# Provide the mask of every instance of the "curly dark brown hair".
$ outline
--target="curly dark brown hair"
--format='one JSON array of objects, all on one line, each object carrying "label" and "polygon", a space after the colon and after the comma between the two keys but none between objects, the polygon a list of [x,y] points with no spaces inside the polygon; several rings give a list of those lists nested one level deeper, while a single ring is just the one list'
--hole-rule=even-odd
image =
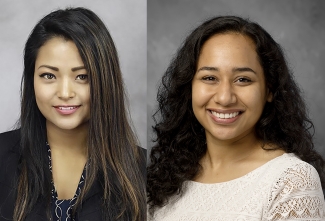
[{"label": "curly dark brown hair", "polygon": [[236,16],[221,16],[208,20],[195,29],[186,39],[169,66],[163,77],[157,96],[159,106],[154,118],[156,124],[153,128],[156,135],[155,145],[152,149],[150,156],[151,161],[147,171],[147,182],[148,202],[151,212],[156,207],[160,207],[166,204],[171,196],[178,194],[182,191],[182,185],[184,181],[193,179],[201,168],[199,161],[207,151],[204,129],[196,119],[192,109],[191,90],[191,83],[196,71],[197,63],[202,46],[211,36],[222,33],[233,32],[248,36],[254,41],[259,59],[265,75],[266,86],[273,95],[273,102],[267,102],[256,127],[256,136],[266,144],[270,144],[275,148],[280,148],[289,153],[294,153],[304,161],[309,163],[315,167],[319,174],[323,188],[325,184],[324,159],[315,151],[313,142],[314,126],[308,116],[307,110],[299,88],[295,82],[286,62],[281,46],[258,24]]}]

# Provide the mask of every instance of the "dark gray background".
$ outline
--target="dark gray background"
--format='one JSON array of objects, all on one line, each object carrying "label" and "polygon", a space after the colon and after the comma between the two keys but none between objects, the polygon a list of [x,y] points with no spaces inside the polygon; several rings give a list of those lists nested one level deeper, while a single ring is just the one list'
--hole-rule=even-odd
[{"label": "dark gray background", "polygon": [[325,76],[324,72],[325,68],[325,1],[321,0],[288,0],[284,1],[280,0],[203,0],[199,1],[185,0],[148,0],[148,70],[148,96],[147,100],[148,122],[148,147],[152,146],[151,138],[153,137],[152,129],[153,121],[151,116],[156,108],[156,93],[158,84],[171,59],[182,42],[192,29],[208,18],[219,15],[236,15],[251,19],[264,27],[283,48],[290,67],[293,71],[296,79],[302,90],[310,111],[310,116],[314,123],[316,131],[315,138],[315,146],[325,158],[325,150],[324,146],[325,138],[324,134],[325,128]]},{"label": "dark gray background", "polygon": [[37,0],[19,0],[15,1],[7,0],[0,0],[0,95],[0,133],[11,129],[19,117],[20,109],[20,101],[19,94],[20,82],[23,69],[23,48],[28,36],[32,29],[41,18],[52,11],[61,8],[65,8],[68,6],[81,6],[86,7],[92,10],[103,20],[110,32],[116,45],[119,54],[121,67],[127,90],[129,95],[130,105],[130,110],[136,131],[142,146],[146,148],[147,140],[146,126],[147,124],[146,107],[147,81],[146,77],[147,59],[146,55],[147,47],[147,4],[146,0],[108,0],[53,0],[49,1]]}]

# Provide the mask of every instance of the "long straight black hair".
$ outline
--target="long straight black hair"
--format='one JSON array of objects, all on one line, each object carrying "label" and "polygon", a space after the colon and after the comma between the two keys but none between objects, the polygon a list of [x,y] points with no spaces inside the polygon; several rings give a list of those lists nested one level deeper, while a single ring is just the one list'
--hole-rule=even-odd
[{"label": "long straight black hair", "polygon": [[[73,211],[81,204],[83,198],[92,186],[95,180],[99,179],[103,188],[102,204],[103,220],[134,220],[141,221],[145,220],[146,207],[145,192],[145,180],[142,167],[145,162],[144,156],[137,146],[137,140],[131,128],[127,108],[123,83],[116,49],[113,41],[106,27],[96,14],[86,8],[70,8],[55,11],[42,18],[32,31],[26,43],[24,53],[24,69],[21,93],[21,115],[20,119],[22,155],[21,162],[21,172],[19,177],[16,203],[14,213],[14,221],[21,221],[25,218],[39,199],[43,197],[48,204],[48,217],[51,194],[51,174],[48,169],[47,151],[45,147],[46,139],[46,130],[45,119],[37,107],[34,89],[34,68],[39,49],[50,39],[58,37],[75,43],[89,76],[90,92],[90,114],[87,149],[90,160],[90,165],[87,169],[86,176],[86,181],[81,194],[78,199]],[[112,194],[119,196],[116,205],[112,205]]]}]

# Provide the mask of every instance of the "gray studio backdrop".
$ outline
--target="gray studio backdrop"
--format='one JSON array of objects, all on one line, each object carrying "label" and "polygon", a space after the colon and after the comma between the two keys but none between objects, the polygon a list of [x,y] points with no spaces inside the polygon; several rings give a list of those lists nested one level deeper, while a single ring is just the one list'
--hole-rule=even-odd
[{"label": "gray studio backdrop", "polygon": [[325,68],[325,1],[321,0],[288,0],[284,1],[280,0],[203,0],[199,1],[185,0],[150,0],[148,3],[148,59],[148,96],[147,100],[148,122],[148,150],[152,145],[151,140],[153,136],[151,127],[154,123],[151,116],[156,108],[156,93],[158,84],[171,59],[182,42],[192,29],[199,25],[204,20],[213,16],[222,15],[239,15],[257,22],[269,32],[277,42],[281,44],[284,49],[289,64],[294,73],[296,80],[303,90],[305,99],[308,105],[310,112],[310,116],[314,123],[316,131],[315,136],[315,145],[325,158],[325,135],[325,76],[324,72]]},{"label": "gray studio backdrop", "polygon": [[27,1],[21,0],[17,1],[5,0],[0,0],[0,95],[0,133],[11,129],[19,117],[20,107],[20,99],[19,94],[21,77],[23,69],[23,48],[29,34],[34,26],[43,16],[56,9],[71,6],[79,6],[86,7],[92,10],[102,19],[109,30],[118,50],[120,61],[122,71],[130,101],[130,110],[134,125],[139,139],[142,146],[146,147],[147,142],[146,124],[147,126],[146,105],[147,81],[146,77],[147,59],[146,55],[147,47],[147,25],[146,21],[147,13],[147,4],[146,0],[139,0],[135,1],[131,0],[57,0],[47,1],[35,0]]}]

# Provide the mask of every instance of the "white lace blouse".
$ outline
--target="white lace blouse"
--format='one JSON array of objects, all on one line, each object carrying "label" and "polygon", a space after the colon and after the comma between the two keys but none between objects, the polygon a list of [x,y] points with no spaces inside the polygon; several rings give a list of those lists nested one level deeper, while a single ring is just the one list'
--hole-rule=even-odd
[{"label": "white lace blouse", "polygon": [[161,208],[156,209],[153,216],[148,215],[148,220],[153,221],[259,221],[292,220],[316,221],[325,220],[325,205],[324,198],[318,173],[310,164],[302,161],[293,154],[283,154],[242,177],[227,182],[211,184],[206,184],[190,181],[185,182],[183,193],[179,196],[172,197],[167,205]]}]

